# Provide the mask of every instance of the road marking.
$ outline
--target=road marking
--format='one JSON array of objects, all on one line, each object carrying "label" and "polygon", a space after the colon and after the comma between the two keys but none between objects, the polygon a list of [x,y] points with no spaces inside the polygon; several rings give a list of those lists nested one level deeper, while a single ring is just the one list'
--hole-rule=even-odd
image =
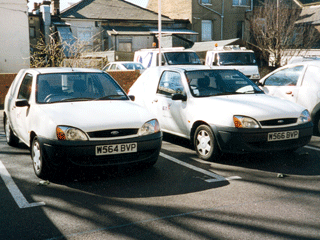
[{"label": "road marking", "polygon": [[165,158],[176,163],[191,169],[198,172],[202,173],[211,177],[213,178],[204,180],[207,182],[215,182],[226,181],[236,179],[240,179],[242,178],[237,176],[226,178],[225,178],[222,176],[215,174],[211,172],[198,167],[192,165],[179,160],[175,158],[165,154],[161,152],[160,155],[160,156]]},{"label": "road marking", "polygon": [[29,203],[23,195],[15,183],[7,170],[1,161],[0,162],[0,175],[13,198],[19,207],[20,208],[25,208],[41,206],[46,205],[44,204],[46,203],[42,202]]},{"label": "road marking", "polygon": [[310,146],[306,145],[308,146],[304,146],[304,148],[313,149],[311,150],[319,151],[320,149],[316,147]]}]

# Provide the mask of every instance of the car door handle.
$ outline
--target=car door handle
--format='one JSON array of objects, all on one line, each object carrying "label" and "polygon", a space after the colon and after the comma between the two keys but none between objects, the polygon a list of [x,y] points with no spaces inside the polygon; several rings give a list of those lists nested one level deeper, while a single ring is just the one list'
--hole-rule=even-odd
[{"label": "car door handle", "polygon": [[287,91],[286,94],[292,94],[292,91]]}]

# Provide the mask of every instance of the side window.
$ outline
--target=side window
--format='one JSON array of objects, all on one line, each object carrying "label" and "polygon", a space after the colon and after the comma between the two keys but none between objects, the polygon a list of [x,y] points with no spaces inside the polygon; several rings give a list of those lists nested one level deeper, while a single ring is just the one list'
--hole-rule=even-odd
[{"label": "side window", "polygon": [[180,94],[184,94],[185,92],[181,81],[181,77],[179,73],[170,71],[166,71],[162,74],[157,91],[157,93],[164,94],[164,95],[171,96],[178,93]]},{"label": "side window", "polygon": [[31,94],[32,80],[32,75],[30,74],[26,74],[20,86],[17,99],[24,99],[29,100]]},{"label": "side window", "polygon": [[116,64],[112,64],[110,68],[110,70],[116,70]]},{"label": "side window", "polygon": [[303,66],[296,66],[292,68],[287,68],[277,72],[270,76],[265,80],[265,86],[294,86],[296,85],[299,78],[303,71]]},{"label": "side window", "polygon": [[320,68],[315,66],[309,66],[306,71],[302,84],[303,86],[316,89],[319,89],[320,85]]}]

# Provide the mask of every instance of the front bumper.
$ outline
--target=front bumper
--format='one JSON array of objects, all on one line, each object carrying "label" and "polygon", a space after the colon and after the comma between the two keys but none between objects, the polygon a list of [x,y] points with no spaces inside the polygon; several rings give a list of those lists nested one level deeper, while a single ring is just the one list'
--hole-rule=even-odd
[{"label": "front bumper", "polygon": [[[72,163],[70,164],[81,166],[105,166],[118,165],[142,162],[149,162],[156,161],[159,155],[162,143],[162,132],[158,133],[139,137],[135,137],[123,139],[90,141],[64,141],[52,140],[40,137],[39,140],[43,150],[43,154],[51,161],[51,164],[58,165]],[[95,151],[95,146],[105,145],[120,144],[131,143],[136,141],[137,145],[137,152],[132,153],[128,153],[108,155],[96,156]]]},{"label": "front bumper", "polygon": [[[214,132],[216,136],[218,144],[222,152],[239,153],[254,152],[280,151],[285,150],[296,149],[302,147],[310,142],[313,132],[313,126],[312,122],[308,122],[310,123],[302,124],[297,126],[291,127],[274,128],[262,129],[243,129],[220,127],[212,126]],[[275,132],[291,131],[293,130],[299,130],[299,138],[295,139],[284,140],[278,141],[268,141],[268,133]]]}]

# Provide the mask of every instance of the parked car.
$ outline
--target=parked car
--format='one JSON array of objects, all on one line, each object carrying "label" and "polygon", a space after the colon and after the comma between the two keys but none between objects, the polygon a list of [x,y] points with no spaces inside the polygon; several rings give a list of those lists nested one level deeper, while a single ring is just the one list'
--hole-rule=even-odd
[{"label": "parked car", "polygon": [[138,70],[141,74],[145,69],[145,68],[141,63],[126,61],[122,61],[120,62],[111,62],[106,65],[103,69],[103,71],[123,71],[134,70]]},{"label": "parked car", "polygon": [[213,159],[220,156],[221,152],[241,153],[250,152],[280,151],[285,150],[293,151],[307,144],[311,140],[313,125],[308,110],[297,104],[266,95],[257,85],[237,70],[215,68],[211,69],[207,66],[196,66],[174,67],[167,66],[147,69],[137,80],[129,90],[129,95],[133,95],[137,103],[145,107],[157,115],[162,131],[188,139],[192,142],[199,157],[206,160]]},{"label": "parked car", "polygon": [[314,124],[314,134],[319,135],[320,131],[320,60],[310,61],[298,62],[294,64],[290,64],[279,68],[262,78],[259,82],[262,88],[266,94],[288,100],[294,102],[303,106],[308,109],[311,115],[312,120]]},{"label": "parked car", "polygon": [[130,100],[128,96],[110,75],[100,70],[67,68],[38,68],[36,69],[22,69],[17,75],[10,87],[5,99],[4,110],[4,126],[7,143],[12,146],[16,146],[20,140],[30,148],[31,156],[35,173],[40,178],[48,178],[61,171],[68,165],[89,166],[103,166],[139,163],[149,166],[155,164],[158,158],[162,140],[162,134],[157,120],[153,114]]}]

